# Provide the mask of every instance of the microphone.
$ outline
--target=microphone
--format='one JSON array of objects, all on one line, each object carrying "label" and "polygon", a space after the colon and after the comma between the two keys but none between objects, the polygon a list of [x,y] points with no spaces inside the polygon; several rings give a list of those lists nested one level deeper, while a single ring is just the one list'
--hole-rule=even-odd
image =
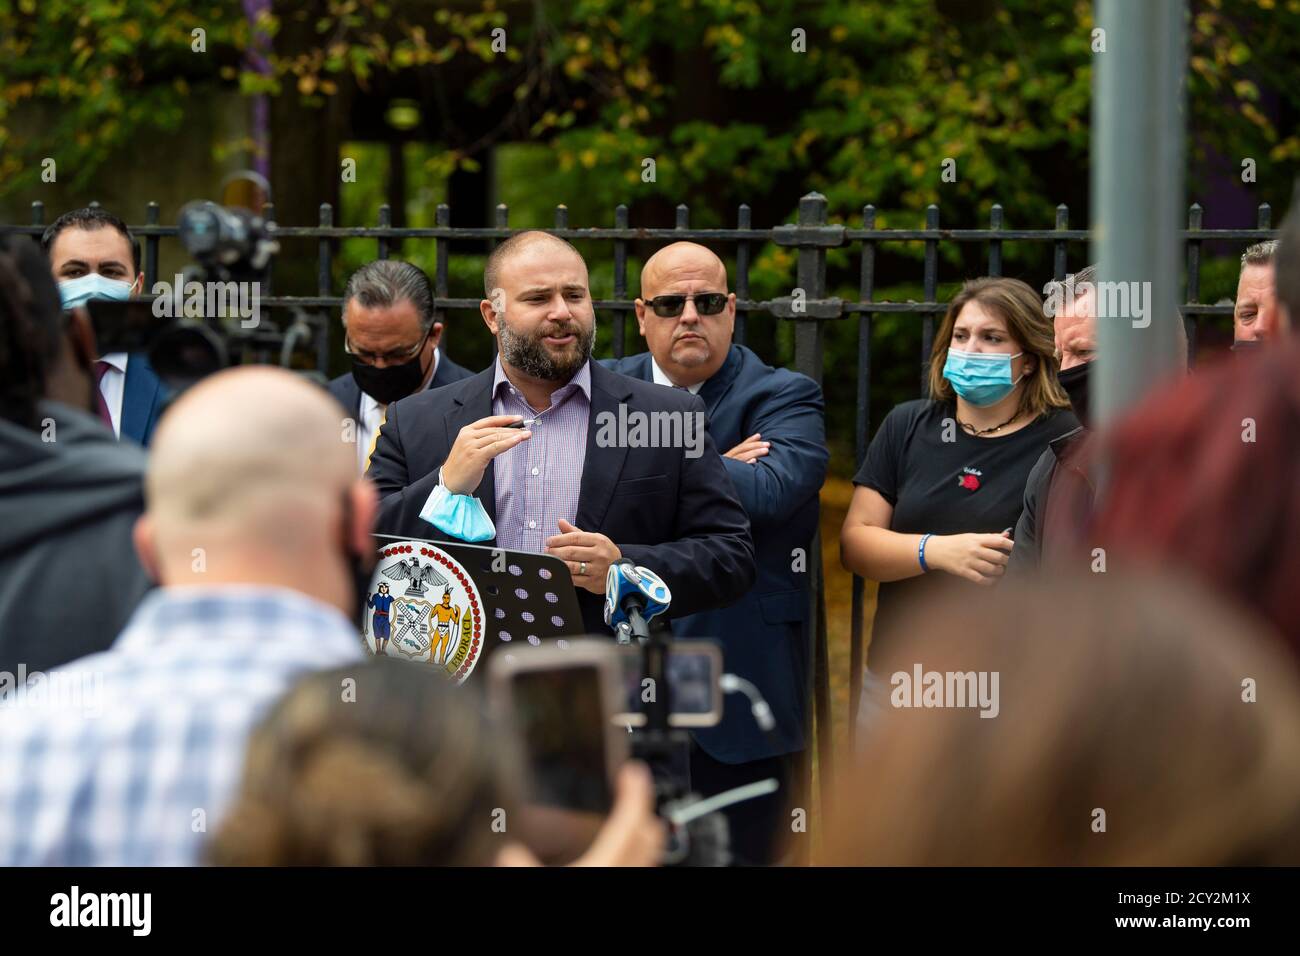
[{"label": "microphone", "polygon": [[648,622],[668,609],[671,602],[671,591],[658,575],[646,568],[634,565],[630,559],[623,558],[610,565],[607,575],[604,619],[607,625],[614,629],[620,643],[630,643],[630,636],[649,637]]}]

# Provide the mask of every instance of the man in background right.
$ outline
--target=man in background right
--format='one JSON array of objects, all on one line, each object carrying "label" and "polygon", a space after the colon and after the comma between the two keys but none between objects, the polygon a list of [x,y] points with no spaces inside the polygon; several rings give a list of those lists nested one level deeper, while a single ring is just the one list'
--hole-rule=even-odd
[{"label": "man in background right", "polygon": [[1080,445],[1086,438],[1090,424],[1090,385],[1096,351],[1096,267],[1095,263],[1047,287],[1048,295],[1062,301],[1053,318],[1059,382],[1070,399],[1073,412],[1080,423],[1078,428],[1053,440],[1034,465],[1027,480],[1022,511],[1014,532],[1015,543],[1006,570],[1006,577],[1018,577],[1038,570],[1046,554],[1067,550],[1070,542],[1047,542],[1046,515],[1049,492],[1066,484],[1070,486],[1068,497],[1072,512],[1070,524],[1078,528],[1086,524],[1091,505],[1092,489],[1089,477],[1074,459]]},{"label": "man in background right", "polygon": [[1270,335],[1275,324],[1274,314],[1277,307],[1275,293],[1275,257],[1278,244],[1276,239],[1250,245],[1242,255],[1238,286],[1234,306],[1234,349],[1245,343],[1259,344]]},{"label": "man in background right", "polygon": [[[1059,382],[1067,394],[1080,427],[1053,441],[1035,464],[1027,480],[1022,511],[1014,532],[1015,545],[1006,570],[1007,578],[1020,578],[1058,560],[1078,562],[1079,548],[1092,517],[1096,488],[1090,472],[1092,451],[1087,445],[1093,428],[1091,386],[1095,380],[1097,351],[1097,264],[1093,264],[1046,287],[1050,299],[1061,302],[1053,316]],[[1187,370],[1188,345],[1182,321],[1175,323],[1179,355],[1178,370]]]},{"label": "man in background right", "polygon": [[1289,335],[1300,317],[1300,202],[1296,202],[1282,225],[1273,262],[1275,297],[1276,305],[1272,312],[1264,332],[1266,336],[1281,337]]}]

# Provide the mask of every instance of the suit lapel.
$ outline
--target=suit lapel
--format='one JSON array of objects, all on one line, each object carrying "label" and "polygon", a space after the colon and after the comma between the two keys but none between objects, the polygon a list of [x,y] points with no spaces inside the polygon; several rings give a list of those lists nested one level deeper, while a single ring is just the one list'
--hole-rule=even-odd
[{"label": "suit lapel", "polygon": [[343,386],[348,396],[345,406],[350,408],[354,420],[360,423],[362,397],[363,393],[350,373],[345,381]]},{"label": "suit lapel", "polygon": [[[461,428],[492,414],[492,386],[495,368],[495,364],[476,376],[477,380],[473,388],[466,390],[455,402],[446,419],[447,431],[447,445],[446,454],[448,454]],[[495,524],[496,519],[495,506],[495,487],[493,463],[489,463],[475,494]]]},{"label": "suit lapel", "polygon": [[597,531],[602,525],[627,454],[627,449],[623,442],[616,442],[610,447],[601,447],[596,441],[602,414],[608,414],[618,418],[618,405],[630,398],[631,390],[621,383],[622,376],[606,369],[597,362],[591,362],[591,404],[584,464],[580,487],[579,507],[575,523],[582,531]]},{"label": "suit lapel", "polygon": [[651,356],[649,352],[643,352],[627,360],[627,374],[631,377],[638,378],[644,381],[653,382],[653,376],[651,364]]},{"label": "suit lapel", "polygon": [[121,434],[143,444],[148,430],[150,417],[160,385],[160,381],[143,353],[131,353],[128,358],[124,384],[120,429]]},{"label": "suit lapel", "polygon": [[733,344],[730,348],[728,357],[721,368],[709,379],[704,383],[697,394],[705,404],[710,418],[713,418],[717,407],[730,389],[739,373],[743,360],[743,354],[739,346]]}]

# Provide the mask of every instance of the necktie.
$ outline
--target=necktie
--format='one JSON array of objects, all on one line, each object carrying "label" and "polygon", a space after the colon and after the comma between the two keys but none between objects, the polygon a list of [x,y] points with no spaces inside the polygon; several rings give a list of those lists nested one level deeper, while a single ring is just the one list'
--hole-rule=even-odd
[{"label": "necktie", "polygon": [[97,360],[95,364],[95,392],[98,415],[110,430],[113,430],[113,423],[109,407],[101,389],[102,378],[112,366],[103,360]]},{"label": "necktie", "polygon": [[366,456],[365,465],[366,471],[369,468],[371,459],[375,450],[380,432],[386,420],[387,405],[381,405],[381,418],[372,438]]}]

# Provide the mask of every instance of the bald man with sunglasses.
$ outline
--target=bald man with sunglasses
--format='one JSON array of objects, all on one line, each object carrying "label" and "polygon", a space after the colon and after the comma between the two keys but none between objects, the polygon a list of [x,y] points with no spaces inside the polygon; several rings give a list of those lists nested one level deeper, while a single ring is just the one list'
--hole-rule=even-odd
[{"label": "bald man with sunglasses", "polygon": [[723,645],[726,670],[754,683],[771,706],[777,727],[764,735],[741,699],[729,701],[719,726],[695,731],[691,759],[692,785],[705,796],[774,776],[782,786],[775,794],[727,808],[737,863],[773,863],[775,835],[782,824],[796,757],[804,746],[805,698],[810,597],[807,558],[819,515],[818,493],[826,475],[829,455],[824,439],[823,400],[819,386],[806,376],[766,365],[752,350],[732,343],[736,297],[729,291],[725,265],[712,251],[696,243],[676,242],[655,253],[644,265],[635,315],[649,351],[611,363],[613,369],[631,377],[689,391],[703,401],[709,416],[708,431],[728,474],[750,519],[758,576],[755,586],[736,604],[674,620],[674,636],[719,638]]}]

